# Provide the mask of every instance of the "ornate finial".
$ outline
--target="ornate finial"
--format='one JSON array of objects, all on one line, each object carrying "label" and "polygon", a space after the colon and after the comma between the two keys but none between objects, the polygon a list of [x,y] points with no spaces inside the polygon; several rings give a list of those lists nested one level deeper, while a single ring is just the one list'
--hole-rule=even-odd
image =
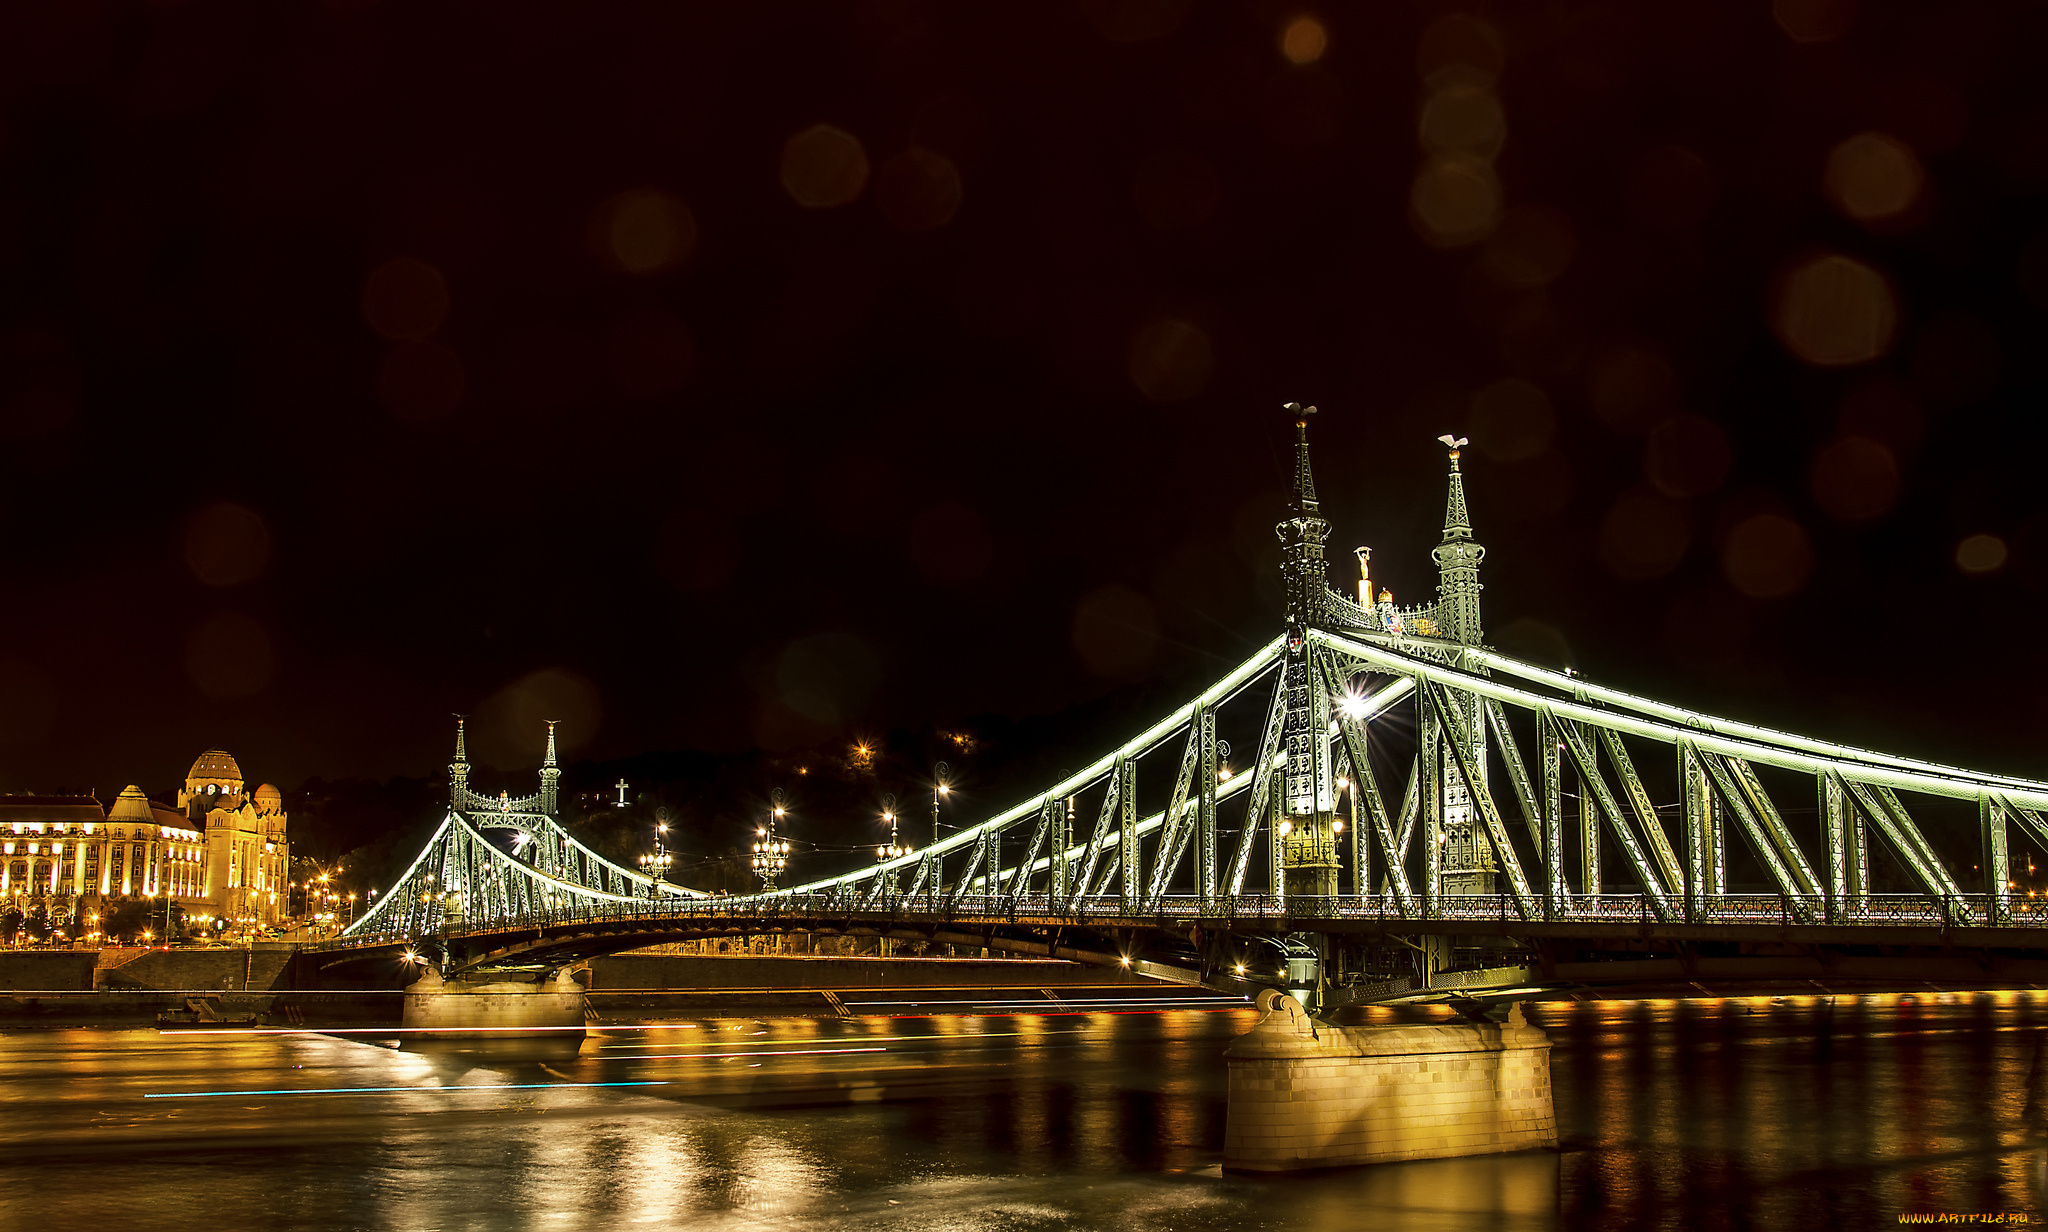
[{"label": "ornate finial", "polygon": [[1472,531],[1463,488],[1459,462],[1461,448],[1469,443],[1467,438],[1446,434],[1436,438],[1449,448],[1450,481],[1443,543],[1472,539]]},{"label": "ornate finial", "polygon": [[1439,568],[1439,597],[1434,622],[1448,639],[1472,645],[1480,644],[1482,637],[1478,568],[1485,555],[1485,548],[1474,540],[1459,466],[1460,448],[1468,443],[1465,438],[1447,435],[1437,438],[1450,448],[1448,494],[1443,540],[1431,553]]},{"label": "ornate finial", "polygon": [[546,720],[547,736],[543,767],[554,767],[557,763],[555,731],[559,721],[555,720]]},{"label": "ornate finial", "polygon": [[456,713],[457,728],[454,759],[456,763],[466,764],[465,724],[467,716]]},{"label": "ornate finial", "polygon": [[1293,418],[1297,432],[1294,489],[1286,517],[1275,528],[1283,548],[1283,581],[1286,597],[1286,621],[1297,643],[1302,630],[1320,620],[1328,579],[1322,544],[1330,525],[1320,517],[1310,463],[1306,424],[1317,409],[1291,402],[1283,405]]},{"label": "ornate finial", "polygon": [[1283,407],[1293,418],[1297,432],[1294,495],[1298,511],[1311,516],[1319,510],[1309,460],[1307,433],[1308,418],[1317,413],[1317,408],[1290,402]]}]

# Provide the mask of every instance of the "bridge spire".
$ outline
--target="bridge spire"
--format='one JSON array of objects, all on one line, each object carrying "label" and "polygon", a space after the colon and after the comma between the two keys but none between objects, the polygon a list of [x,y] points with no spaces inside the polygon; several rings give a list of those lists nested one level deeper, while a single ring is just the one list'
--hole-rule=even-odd
[{"label": "bridge spire", "polygon": [[1305,627],[1320,623],[1328,577],[1323,545],[1330,524],[1320,517],[1310,463],[1307,427],[1317,408],[1290,402],[1283,407],[1293,419],[1297,437],[1294,483],[1287,516],[1275,528],[1284,550],[1283,569],[1286,599],[1286,616],[1291,640],[1299,640]]},{"label": "bridge spire", "polygon": [[466,715],[454,715],[457,720],[454,760],[448,766],[450,777],[450,807],[458,809],[465,807],[469,766],[466,755],[465,732]]},{"label": "bridge spire", "polygon": [[1474,539],[1459,465],[1462,447],[1469,441],[1447,434],[1437,438],[1449,448],[1449,487],[1443,539],[1432,553],[1440,574],[1437,622],[1450,638],[1474,646],[1482,641],[1482,628],[1478,571],[1486,549]]},{"label": "bridge spire", "polygon": [[558,813],[558,784],[561,773],[557,764],[556,741],[556,730],[559,721],[548,719],[546,744],[543,763],[540,773],[540,807],[542,812],[551,815]]}]

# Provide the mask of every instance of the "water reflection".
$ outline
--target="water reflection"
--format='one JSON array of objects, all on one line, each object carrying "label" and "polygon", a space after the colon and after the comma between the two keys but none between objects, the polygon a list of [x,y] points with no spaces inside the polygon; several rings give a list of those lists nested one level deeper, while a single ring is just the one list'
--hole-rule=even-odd
[{"label": "water reflection", "polygon": [[1552,1035],[1560,1150],[1265,1179],[1220,1174],[1225,1082],[1219,1051],[1252,1021],[1246,1010],[688,1022],[560,1040],[414,1043],[316,1035],[161,1036],[152,1031],[39,1031],[0,1036],[0,1154],[36,1184],[0,1189],[0,1210],[53,1226],[217,1227],[225,1211],[248,1227],[549,1229],[576,1226],[994,1228],[1419,1228],[1609,1226],[1688,1228],[1896,1225],[1901,1212],[2037,1211],[2048,1176],[2048,999],[2030,994],[1551,1003],[1529,1014]]}]

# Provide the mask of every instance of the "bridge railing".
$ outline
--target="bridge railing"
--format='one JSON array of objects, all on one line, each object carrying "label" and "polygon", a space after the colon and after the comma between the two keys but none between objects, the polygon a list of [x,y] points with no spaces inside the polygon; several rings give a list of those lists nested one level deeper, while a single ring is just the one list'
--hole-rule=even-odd
[{"label": "bridge railing", "polygon": [[[1404,914],[1393,895],[1315,897],[1242,895],[1204,901],[1194,896],[1167,896],[1135,911],[1117,894],[1058,900],[1045,895],[968,895],[885,895],[864,902],[827,894],[655,901],[607,901],[554,904],[503,918],[452,922],[445,936],[486,936],[589,926],[741,923],[795,929],[892,920],[987,922],[1159,923],[1183,919],[1225,926],[1238,922],[1287,923],[1310,929],[1315,921],[1402,923],[1425,931],[1429,922],[1522,921],[1515,897],[1507,894],[1443,895]],[[1684,922],[1694,924],[1806,926],[1903,925],[2048,927],[2048,901],[2024,898],[2005,903],[2002,920],[1990,895],[1958,895],[1940,903],[1916,894],[1847,895],[1830,905],[1824,897],[1769,894],[1723,894],[1693,905]],[[1531,920],[1558,924],[1636,924],[1656,922],[1653,905],[1639,894],[1570,895]],[[377,944],[376,937],[350,937],[350,945]]]}]

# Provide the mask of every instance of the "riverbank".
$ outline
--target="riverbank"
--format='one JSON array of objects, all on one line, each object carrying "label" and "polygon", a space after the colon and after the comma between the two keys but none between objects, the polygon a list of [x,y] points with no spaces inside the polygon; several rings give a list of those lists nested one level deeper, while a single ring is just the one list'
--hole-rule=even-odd
[{"label": "riverbank", "polygon": [[[1031,1006],[1057,1013],[1110,1007],[1124,1003],[1212,996],[1204,991],[1056,960],[646,954],[630,953],[596,959],[576,974],[589,995],[589,1011],[596,1023],[637,1023],[672,1018],[774,1017],[819,1018],[951,1012],[1013,1012]],[[219,950],[116,952],[117,964],[98,967],[93,951],[0,953],[0,1029],[154,1025],[158,1015],[200,999],[221,1018],[255,1017],[264,1027],[398,1026],[404,990],[395,977],[387,988],[313,989],[292,987],[291,947],[269,951]]]}]

